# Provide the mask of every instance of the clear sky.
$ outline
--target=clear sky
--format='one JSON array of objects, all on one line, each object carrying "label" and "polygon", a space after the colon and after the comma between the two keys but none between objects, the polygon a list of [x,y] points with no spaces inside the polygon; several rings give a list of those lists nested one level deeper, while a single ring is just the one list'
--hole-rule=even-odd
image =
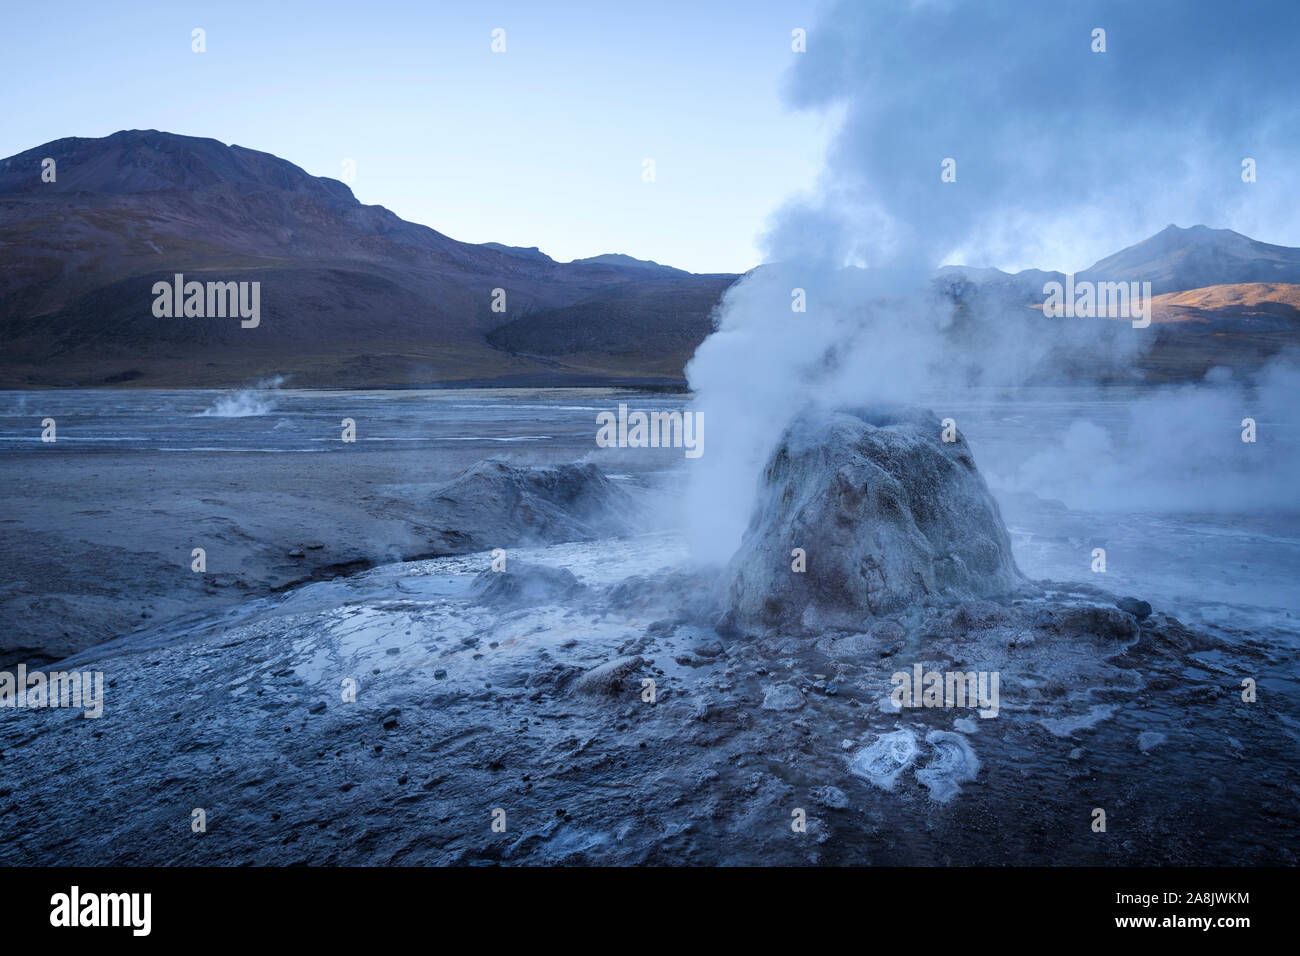
[{"label": "clear sky", "polygon": [[[0,157],[67,136],[100,136],[131,127],[205,136],[277,154],[315,174],[344,178],[344,160],[355,161],[355,195],[464,241],[536,246],[560,261],[615,251],[696,271],[745,271],[766,259],[825,253],[858,264],[963,262],[971,265],[1078,270],[1171,224],[1230,228],[1267,242],[1299,246],[1300,137],[1300,0],[677,0],[637,4],[607,0],[527,0],[515,3],[423,0],[223,0],[211,3],[74,1],[69,3],[9,2],[0,39]],[[961,171],[949,185],[937,173],[944,157]],[[793,29],[807,30],[807,53],[791,51]],[[206,53],[191,52],[193,28],[206,30]],[[1257,179],[1242,181],[1246,158],[1259,166]],[[505,53],[491,51],[497,28],[505,30]],[[647,159],[654,161],[655,181],[642,179]]]},{"label": "clear sky", "polygon": [[[207,137],[273,153],[317,174],[343,178],[343,160],[355,160],[355,195],[463,241],[535,246],[560,261],[616,251],[700,272],[747,270],[761,261],[758,240],[769,214],[790,195],[813,188],[834,128],[834,114],[790,109],[784,102],[793,28],[805,27],[814,46],[818,5],[810,0],[783,2],[447,2],[404,0],[285,2],[7,2],[0,45],[0,157],[67,136],[100,137],[121,129],[148,128]],[[206,53],[192,53],[191,30],[206,30]],[[491,52],[493,29],[505,29],[506,52]],[[655,161],[655,182],[643,182],[644,159]]]}]

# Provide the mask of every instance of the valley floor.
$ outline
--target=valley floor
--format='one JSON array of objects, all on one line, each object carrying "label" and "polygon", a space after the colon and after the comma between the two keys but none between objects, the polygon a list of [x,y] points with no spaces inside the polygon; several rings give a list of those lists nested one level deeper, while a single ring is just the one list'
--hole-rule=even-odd
[{"label": "valley floor", "polygon": [[[1234,646],[1192,634],[1158,612],[1138,627],[1092,593],[1061,592],[1009,610],[978,605],[927,620],[923,645],[879,631],[820,640],[729,641],[674,614],[684,547],[669,534],[520,551],[511,560],[572,570],[584,589],[574,600],[498,604],[470,593],[490,554],[386,566],[346,580],[314,584],[213,617],[132,635],[66,661],[60,668],[102,671],[107,682],[105,715],[93,720],[65,710],[0,711],[0,817],[8,834],[0,850],[4,864],[840,864],[1294,864],[1300,815],[1294,700],[1283,696],[1245,705],[1234,691],[1241,672],[1293,671],[1295,654],[1250,641]],[[940,666],[996,666],[1003,674],[1001,710],[996,720],[946,708],[897,711],[889,705],[890,675],[920,655]],[[1092,830],[1098,808],[1106,811],[1106,832]],[[1025,621],[1055,620],[1024,635]]]},{"label": "valley floor", "polygon": [[[574,863],[743,864],[1295,864],[1300,826],[1300,693],[1295,628],[1271,578],[1260,584],[1253,616],[1204,588],[1208,610],[1137,588],[1156,610],[1139,624],[1091,583],[1042,584],[1015,603],[929,611],[869,632],[724,638],[687,606],[709,587],[708,570],[688,571],[686,544],[674,530],[508,551],[512,570],[541,566],[576,576],[572,594],[493,595],[490,551],[430,558],[435,488],[476,461],[495,455],[534,465],[590,459],[642,498],[681,468],[681,451],[602,458],[594,446],[594,412],[619,400],[604,393],[545,397],[281,396],[258,415],[214,421],[201,415],[212,398],[163,399],[165,440],[111,442],[147,429],[153,411],[87,439],[92,408],[61,415],[69,441],[0,454],[0,575],[5,625],[0,666],[103,672],[104,716],[89,720],[73,709],[0,710],[0,864],[382,864]],[[1113,587],[1286,576],[1295,551],[1284,527],[1189,525],[1112,516]],[[1002,673],[1002,704],[996,720],[946,708],[895,710],[889,704],[891,675],[919,663]],[[1085,560],[1101,520],[1038,501],[1007,513],[1020,555],[1055,568]],[[311,450],[350,410],[373,443]],[[1026,441],[1016,416],[985,424],[980,452]],[[191,548],[206,548],[207,573],[191,571]],[[1258,680],[1258,701],[1241,700],[1242,677]],[[44,411],[27,407],[5,419],[25,425]],[[1216,562],[1186,560],[1212,543]],[[1107,831],[1094,832],[1095,810],[1106,811]]]}]

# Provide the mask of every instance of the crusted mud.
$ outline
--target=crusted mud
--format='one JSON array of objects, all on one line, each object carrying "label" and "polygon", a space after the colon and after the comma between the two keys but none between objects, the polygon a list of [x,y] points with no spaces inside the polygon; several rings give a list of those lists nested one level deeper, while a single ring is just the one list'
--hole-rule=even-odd
[{"label": "crusted mud", "polygon": [[[107,687],[100,719],[72,710],[0,710],[0,862],[7,864],[1254,864],[1295,864],[1300,814],[1294,648],[1244,631],[1188,629],[1167,609],[1090,587],[1025,580],[1015,568],[997,511],[964,446],[944,447],[924,414],[882,421],[859,414],[831,417],[801,451],[789,435],[775,454],[740,556],[726,568],[696,568],[676,532],[592,537],[630,498],[591,467],[538,472],[484,465],[439,493],[465,510],[464,541],[514,534],[509,547],[389,565],[138,631],[65,660],[59,669],[103,671]],[[875,554],[884,589],[845,578]],[[807,570],[792,569],[791,546],[808,548]],[[579,539],[520,548],[519,537]],[[936,687],[955,673],[969,696]],[[474,530],[474,514],[513,525]],[[498,498],[528,512],[500,516]],[[1243,681],[1257,683],[1257,699],[1243,699]]]}]

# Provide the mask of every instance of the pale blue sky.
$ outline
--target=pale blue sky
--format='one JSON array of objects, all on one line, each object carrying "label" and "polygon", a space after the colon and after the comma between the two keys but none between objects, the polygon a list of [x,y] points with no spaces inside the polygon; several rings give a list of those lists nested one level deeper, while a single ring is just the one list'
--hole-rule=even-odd
[{"label": "pale blue sky", "polygon": [[[793,27],[807,28],[815,50],[815,2],[455,2],[95,2],[8,4],[0,47],[0,157],[66,136],[103,136],[123,128],[152,128],[221,140],[277,154],[314,174],[341,178],[343,159],[356,160],[355,195],[464,241],[536,245],[559,261],[616,251],[697,271],[744,271],[761,261],[756,242],[768,216],[788,195],[813,188],[834,126],[833,115],[790,110],[783,103]],[[191,52],[193,27],[206,29],[207,53]],[[491,30],[506,29],[506,53],[491,53]],[[656,160],[656,182],[641,181],[644,158]]]},{"label": "pale blue sky", "polygon": [[[158,128],[273,152],[315,174],[342,177],[345,158],[356,162],[355,195],[464,241],[536,245],[559,261],[616,251],[697,271],[743,271],[764,260],[823,251],[862,265],[906,261],[1078,270],[1170,224],[1231,228],[1267,242],[1298,245],[1296,148],[1300,146],[1300,0],[1073,0],[687,0],[634,4],[604,0],[303,2],[11,2],[0,41],[0,157],[66,136],[102,136],[123,128]],[[937,171],[943,157],[957,157],[961,173],[948,187]],[[808,30],[808,53],[791,52],[791,30]],[[191,29],[206,29],[207,53],[191,53]],[[1244,157],[1258,161],[1258,181],[1242,182]],[[491,52],[492,30],[506,29],[506,53]],[[1104,54],[1091,49],[1096,28],[1108,31]],[[646,158],[656,161],[656,182],[641,180]]]}]

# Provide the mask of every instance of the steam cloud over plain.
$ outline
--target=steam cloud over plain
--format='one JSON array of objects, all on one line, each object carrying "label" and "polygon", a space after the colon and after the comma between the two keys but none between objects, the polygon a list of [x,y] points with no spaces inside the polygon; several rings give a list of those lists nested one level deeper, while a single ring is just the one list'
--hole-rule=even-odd
[{"label": "steam cloud over plain", "polygon": [[[930,284],[935,269],[946,263],[1075,271],[1172,223],[1232,228],[1267,242],[1300,244],[1293,218],[1300,111],[1290,45],[1296,24],[1278,25],[1279,15],[1300,20],[1300,7],[1283,13],[1252,3],[1195,10],[1175,2],[1079,4],[1061,8],[1026,3],[919,1],[908,3],[837,3],[809,33],[808,53],[795,56],[789,98],[795,108],[845,110],[815,195],[796,198],[775,214],[765,240],[767,263],[730,288],[719,310],[716,332],[700,346],[686,373],[712,429],[708,454],[693,464],[688,510],[698,558],[723,562],[735,551],[749,514],[760,469],[781,431],[804,406],[955,400],[972,386],[1015,387],[1067,381],[1063,357],[1088,356],[1093,373],[1119,378],[1151,339],[1121,323],[1054,318],[1041,335],[1026,335],[996,302],[957,309]],[[1267,374],[1267,395],[1216,383],[1136,403],[1125,448],[1081,424],[1028,464],[1017,480],[1060,498],[1077,491],[1080,505],[1094,506],[1124,480],[1233,461],[1236,423],[1253,409],[1278,407],[1297,382],[1292,371]],[[1176,501],[1191,507],[1208,496],[1184,475]],[[1256,160],[1259,181],[1242,183],[1242,158]],[[1251,487],[1276,501],[1278,482],[1260,478]],[[1186,439],[1188,425],[1209,434],[1197,452]],[[956,160],[956,182],[941,182],[941,162]],[[793,289],[806,291],[807,312],[791,311]],[[1095,28],[1105,29],[1106,53],[1092,52]],[[1113,480],[1080,478],[1079,470],[1097,466]],[[1278,455],[1252,466],[1280,474]],[[1243,71],[1242,45],[1254,50]]]}]

